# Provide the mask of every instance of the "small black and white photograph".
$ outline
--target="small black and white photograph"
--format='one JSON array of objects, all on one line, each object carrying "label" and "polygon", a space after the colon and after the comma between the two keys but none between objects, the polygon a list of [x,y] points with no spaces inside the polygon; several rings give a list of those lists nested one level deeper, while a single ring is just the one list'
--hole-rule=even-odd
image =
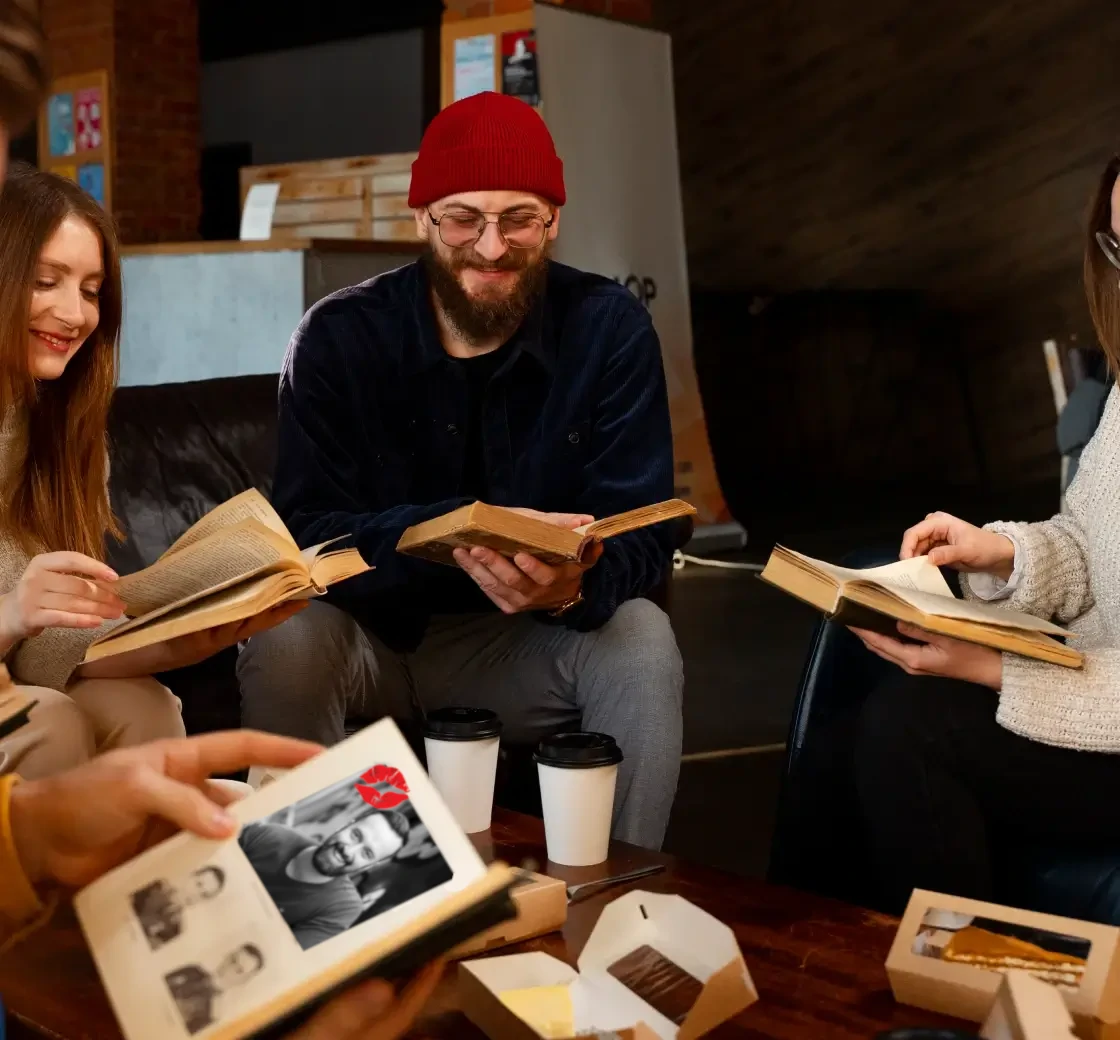
[{"label": "small black and white photograph", "polygon": [[209,965],[189,963],[165,975],[164,980],[188,1032],[193,1036],[219,1021],[230,1009],[247,986],[260,976],[266,964],[265,955],[259,944],[246,942],[236,946],[216,963]]},{"label": "small black and white photograph", "polygon": [[453,873],[410,799],[406,779],[397,768],[377,764],[242,829],[239,844],[302,949],[309,949],[449,881]]},{"label": "small black and white photograph", "polygon": [[181,936],[184,929],[184,918],[191,907],[211,902],[224,891],[226,880],[225,870],[215,865],[206,865],[177,880],[158,879],[130,895],[131,907],[151,950],[157,950]]}]

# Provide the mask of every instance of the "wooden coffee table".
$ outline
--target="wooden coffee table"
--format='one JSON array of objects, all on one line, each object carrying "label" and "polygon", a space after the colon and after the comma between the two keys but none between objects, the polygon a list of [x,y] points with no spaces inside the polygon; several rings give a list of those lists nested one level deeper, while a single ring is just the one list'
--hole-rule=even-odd
[{"label": "wooden coffee table", "polygon": [[[760,996],[759,1002],[712,1036],[798,1040],[816,1036],[847,1040],[870,1040],[879,1031],[906,1025],[962,1025],[949,1019],[894,1003],[883,966],[897,922],[893,919],[830,900],[737,877],[616,842],[607,863],[589,869],[548,866],[546,871],[571,883],[604,877],[654,863],[666,864],[666,872],[626,886],[611,887],[574,903],[564,931],[508,948],[502,952],[541,950],[573,964],[604,905],[630,887],[682,895],[732,926]],[[119,1040],[121,1036],[72,913],[59,912],[53,922],[0,960],[0,993],[9,1012],[9,1037],[18,1040],[47,1037],[63,1040]],[[544,865],[543,827],[538,819],[497,811],[492,832],[477,841],[484,857],[521,865]],[[412,1035],[436,1039],[482,1037],[457,1009],[453,965]]]}]

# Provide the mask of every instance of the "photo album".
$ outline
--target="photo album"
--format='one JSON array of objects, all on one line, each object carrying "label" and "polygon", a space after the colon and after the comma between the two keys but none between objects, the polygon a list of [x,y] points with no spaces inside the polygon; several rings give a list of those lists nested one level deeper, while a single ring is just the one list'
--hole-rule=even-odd
[{"label": "photo album", "polygon": [[154,1037],[229,1040],[283,1035],[335,993],[364,977],[402,978],[471,937],[517,913],[509,893],[520,873],[498,863],[488,869],[437,793],[394,722],[386,718],[268,784],[229,809],[241,825],[237,837],[218,842],[180,833],[86,887],[75,898],[76,912],[126,1039]]}]

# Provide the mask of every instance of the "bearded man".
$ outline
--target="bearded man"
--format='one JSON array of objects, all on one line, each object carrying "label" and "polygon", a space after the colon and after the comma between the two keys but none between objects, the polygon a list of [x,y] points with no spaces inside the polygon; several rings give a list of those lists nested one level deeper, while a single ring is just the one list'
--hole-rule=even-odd
[{"label": "bearded man", "polygon": [[401,850],[408,838],[410,826],[403,813],[370,809],[318,843],[285,824],[262,822],[245,825],[237,840],[302,949],[307,949],[348,929],[358,921],[364,907],[353,877],[390,860]]},{"label": "bearded man", "polygon": [[458,570],[400,555],[394,549],[404,529],[476,500],[517,509],[568,528],[673,495],[672,439],[660,345],[647,312],[625,287],[549,260],[566,198],[561,160],[540,115],[519,99],[486,92],[450,105],[430,124],[414,164],[409,199],[426,253],[418,262],[341,291],[315,304],[293,336],[281,376],[274,504],[303,547],[345,535],[374,569],[341,585],[281,627],[254,637],[238,658],[245,725],[333,744],[344,737],[346,719],[411,718],[452,703],[491,708],[502,717],[507,742],[530,744],[553,732],[580,727],[613,735],[625,753],[617,782],[613,835],[648,848],[660,848],[675,792],[681,751],[683,670],[668,618],[644,596],[664,578],[671,563],[671,532],[662,525],[610,539],[580,563],[554,567],[524,554],[509,559],[487,549],[457,550]]}]

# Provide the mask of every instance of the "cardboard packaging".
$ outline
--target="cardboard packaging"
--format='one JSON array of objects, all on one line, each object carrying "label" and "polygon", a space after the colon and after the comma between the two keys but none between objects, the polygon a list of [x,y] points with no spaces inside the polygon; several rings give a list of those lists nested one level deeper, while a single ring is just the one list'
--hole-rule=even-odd
[{"label": "cardboard packaging", "polygon": [[982,1040],[1076,1040],[1073,1019],[1057,987],[1037,979],[1028,972],[1015,970],[1007,973],[997,993],[996,1001],[982,1027],[979,1035]]},{"label": "cardboard packaging", "polygon": [[567,920],[567,891],[565,883],[561,880],[537,873],[530,873],[529,880],[510,891],[519,912],[516,918],[497,925],[462,944],[448,955],[450,959],[461,959],[562,929]]},{"label": "cardboard packaging", "polygon": [[1073,1016],[1110,1023],[1120,1022],[1120,932],[1118,928],[915,889],[895,937],[886,966],[896,1001],[976,1022],[985,1022],[1003,982],[1005,970],[1023,968],[1057,986]]},{"label": "cardboard packaging", "polygon": [[[631,891],[606,906],[578,960],[578,970],[546,954],[537,952],[461,962],[459,969],[460,1004],[468,1018],[492,1040],[566,1040],[577,1035],[631,1031],[635,1040],[691,1040],[704,1035],[756,1002],[757,993],[731,929],[680,896]],[[516,1014],[511,1005],[532,1009]]]}]

